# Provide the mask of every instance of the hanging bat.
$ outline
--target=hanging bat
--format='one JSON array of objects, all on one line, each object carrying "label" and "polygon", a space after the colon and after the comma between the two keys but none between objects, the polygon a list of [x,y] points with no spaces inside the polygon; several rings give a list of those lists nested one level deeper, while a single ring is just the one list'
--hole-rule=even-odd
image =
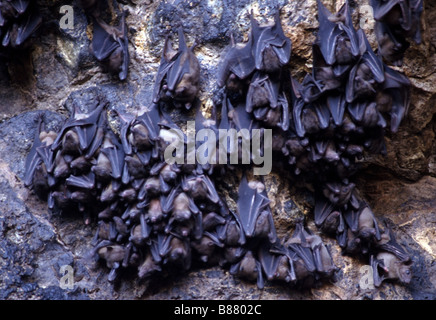
[{"label": "hanging bat", "polygon": [[[252,78],[247,94],[245,110],[249,113],[253,113],[254,117],[258,120],[262,120],[272,127],[278,126],[284,130],[287,130],[289,126],[289,108],[287,99],[283,91],[281,93],[281,83],[272,79],[271,77],[264,73],[260,72],[255,72]],[[277,113],[277,116],[271,118],[272,113]]]},{"label": "hanging bat", "polygon": [[276,244],[272,245],[268,242],[263,242],[260,246],[258,254],[259,259],[262,269],[266,276],[267,280],[282,280],[287,282],[296,281],[295,275],[291,272],[293,271],[292,260],[289,260],[285,254],[282,254],[283,248],[278,248]]},{"label": "hanging bat", "polygon": [[263,289],[264,285],[264,280],[262,272],[262,267],[260,262],[256,259],[251,251],[247,251],[241,260],[235,264],[230,267],[230,274],[239,276],[240,277],[246,279],[250,281],[257,281],[257,285],[259,289]]},{"label": "hanging bat", "polygon": [[274,18],[274,24],[262,26],[253,18],[253,11],[250,16],[251,24],[251,35],[253,43],[253,48],[252,53],[254,57],[256,69],[263,72],[272,73],[280,71],[285,66],[289,63],[291,54],[291,40],[285,36],[281,25],[279,9],[277,11]]},{"label": "hanging bat", "polygon": [[338,211],[333,204],[329,201],[323,195],[316,191],[315,198],[314,219],[315,225],[323,231],[327,233],[334,234],[339,234],[343,233],[345,227],[344,224],[344,219],[341,211]]},{"label": "hanging bat", "polygon": [[372,0],[371,5],[374,10],[374,19],[376,20],[376,24],[383,24],[391,35],[395,34],[398,38],[402,38],[404,42],[406,37],[412,38],[418,45],[421,41],[420,22],[420,17],[423,10],[423,0],[419,0],[401,1],[397,0],[393,1],[388,1]]},{"label": "hanging bat", "polygon": [[129,61],[127,26],[125,19],[126,12],[124,11],[121,16],[119,24],[117,27],[111,26],[107,24],[98,17],[93,17],[94,26],[93,37],[91,45],[91,50],[96,59],[107,67],[110,72],[117,74],[121,81],[125,80],[127,77]]},{"label": "hanging bat", "polygon": [[61,129],[52,145],[52,150],[55,151],[63,147],[63,143],[65,136],[68,132],[72,131],[70,138],[77,141],[73,142],[78,145],[79,153],[86,153],[87,149],[91,146],[98,129],[98,124],[103,124],[98,120],[101,117],[102,111],[107,105],[107,101],[96,101],[94,109],[89,114],[81,113],[78,107],[75,107],[72,113]]},{"label": "hanging bat", "polygon": [[167,101],[173,99],[173,104],[177,107],[183,105],[186,109],[190,109],[199,89],[200,69],[200,65],[196,57],[193,52],[195,44],[189,48],[186,43],[186,40],[183,32],[183,28],[179,27],[178,31],[179,39],[179,46],[177,51],[174,50],[168,36],[166,37],[160,65],[158,70],[153,92],[153,102],[157,104],[160,100]]},{"label": "hanging bat", "polygon": [[410,90],[411,84],[409,79],[404,75],[385,65],[384,64],[385,81],[383,82],[381,90],[376,97],[377,109],[381,112],[390,114],[390,127],[392,132],[397,132],[401,122],[407,113],[410,105]]},{"label": "hanging bat", "polygon": [[247,238],[258,237],[262,238],[267,237],[271,243],[275,243],[277,237],[273,219],[269,206],[270,201],[267,196],[264,184],[260,182],[252,181],[248,183],[245,173],[242,177],[238,192],[238,199],[237,203],[238,209],[238,215],[244,232]]},{"label": "hanging bat", "polygon": [[209,201],[215,204],[219,202],[220,198],[217,192],[213,183],[208,176],[201,174],[203,175],[196,175],[184,176],[182,179],[181,185],[184,192],[187,192],[194,201],[198,201],[200,202],[205,201]]},{"label": "hanging bat", "polygon": [[3,37],[2,44],[5,48],[9,46],[13,48],[17,48],[23,45],[28,38],[41,26],[42,22],[42,18],[40,14],[36,11],[35,11],[28,14],[24,17],[10,26],[6,32]]},{"label": "hanging bat", "polygon": [[232,33],[231,36],[231,44],[224,57],[220,63],[218,77],[218,83],[219,87],[225,86],[231,92],[242,93],[246,84],[250,76],[255,70],[255,60],[253,54],[253,36],[251,32],[247,43],[235,43]]},{"label": "hanging bat", "polygon": [[316,44],[318,46],[327,65],[333,66],[334,64],[341,65],[347,65],[353,62],[359,55],[359,47],[356,32],[353,26],[349,8],[348,1],[346,2],[336,15],[331,14],[322,3],[321,0],[317,0],[318,6],[318,11],[319,29]]},{"label": "hanging bat", "polygon": [[385,61],[395,66],[402,67],[404,55],[406,51],[410,46],[410,43],[403,37],[391,30],[390,26],[384,22],[376,21],[375,28],[375,32],[378,45],[378,51]]},{"label": "hanging bat", "polygon": [[157,158],[157,148],[156,144],[159,134],[159,127],[158,125],[161,120],[157,104],[152,104],[150,108],[145,111],[142,115],[135,117],[129,114],[125,114],[118,112],[118,115],[121,123],[120,130],[120,136],[125,154],[131,155],[135,153],[144,165],[147,165],[151,158]]},{"label": "hanging bat", "polygon": [[43,118],[42,114],[38,116],[38,124],[35,132],[34,141],[30,151],[26,158],[25,167],[24,185],[27,187],[32,187],[37,196],[42,199],[46,199],[50,187],[54,185],[55,183],[54,177],[49,172],[54,164],[54,155],[50,148],[56,138],[57,134],[52,131],[47,132],[42,130],[43,124]]},{"label": "hanging bat", "polygon": [[96,163],[91,169],[98,177],[104,181],[111,178],[116,179],[121,179],[123,173],[124,167],[124,163],[125,159],[124,154],[121,143],[118,140],[113,131],[109,128],[107,128],[105,134]]}]

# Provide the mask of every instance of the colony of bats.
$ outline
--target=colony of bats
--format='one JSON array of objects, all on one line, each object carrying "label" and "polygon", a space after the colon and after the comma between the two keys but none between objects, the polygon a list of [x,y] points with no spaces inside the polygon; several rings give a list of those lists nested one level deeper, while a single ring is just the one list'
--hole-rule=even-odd
[{"label": "colony of bats", "polygon": [[[261,25],[250,14],[251,28],[247,43],[235,43],[233,36],[219,66],[218,85],[224,92],[219,120],[215,111],[211,120],[203,118],[198,99],[200,68],[192,46],[188,47],[181,26],[178,31],[178,49],[174,50],[170,35],[166,38],[153,92],[153,104],[143,114],[136,116],[118,112],[119,129],[116,135],[107,122],[107,102],[103,96],[92,102],[87,115],[75,110],[59,132],[46,131],[41,116],[34,144],[26,161],[25,185],[32,189],[55,212],[82,212],[87,223],[97,222],[93,254],[109,268],[109,280],[123,279],[123,272],[135,272],[140,279],[151,279],[155,275],[189,270],[192,265],[219,265],[229,268],[230,273],[255,282],[262,289],[265,279],[301,286],[312,286],[322,279],[333,277],[337,269],[327,247],[319,236],[308,230],[303,221],[298,222],[293,234],[282,239],[277,236],[269,200],[262,179],[248,180],[244,170],[239,186],[236,210],[229,209],[223,196],[218,193],[215,183],[217,177],[236,168],[229,165],[187,164],[168,164],[164,158],[164,149],[176,139],[173,129],[179,129],[164,110],[174,107],[185,109],[196,108],[196,129],[239,129],[272,128],[274,139],[273,150],[293,178],[311,179],[315,187],[314,223],[324,232],[335,237],[345,254],[366,256],[373,269],[374,283],[378,286],[386,279],[397,279],[406,284],[411,280],[411,260],[406,250],[396,242],[394,233],[386,226],[381,226],[368,204],[359,196],[352,179],[366,153],[385,153],[384,131],[396,132],[410,105],[410,83],[406,76],[387,65],[401,61],[404,50],[393,58],[386,46],[386,37],[393,41],[410,37],[419,42],[419,28],[416,27],[423,1],[374,1],[375,19],[385,26],[378,31],[379,49],[374,53],[363,31],[354,29],[347,1],[337,14],[332,14],[318,1],[319,32],[313,47],[313,71],[300,83],[290,75],[291,42],[283,32],[278,11],[272,23]],[[119,27],[110,27],[99,18],[97,1],[83,2],[94,23],[93,53],[99,61],[105,61],[122,80],[127,77],[128,57],[125,13],[121,15]]]}]

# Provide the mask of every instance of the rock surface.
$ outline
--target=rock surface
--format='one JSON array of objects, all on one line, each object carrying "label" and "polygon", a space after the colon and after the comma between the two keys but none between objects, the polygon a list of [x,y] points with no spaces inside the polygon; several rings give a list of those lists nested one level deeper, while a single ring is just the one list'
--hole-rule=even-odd
[{"label": "rock surface", "polygon": [[[92,33],[85,14],[74,1],[74,30],[63,30],[47,21],[59,21],[61,1],[39,1],[46,23],[28,50],[17,55],[4,66],[0,66],[0,299],[293,299],[436,299],[436,147],[435,142],[436,84],[436,4],[426,0],[422,19],[423,43],[408,49],[402,70],[409,76],[413,84],[411,108],[398,133],[387,136],[388,155],[384,157],[368,157],[358,177],[358,188],[378,217],[391,225],[400,243],[408,249],[414,262],[412,282],[408,285],[386,282],[378,289],[365,282],[367,261],[342,255],[335,240],[321,234],[331,251],[336,265],[340,268],[334,283],[324,283],[319,287],[304,291],[268,282],[262,291],[255,285],[231,276],[227,270],[219,268],[195,268],[186,274],[158,279],[149,283],[138,283],[133,276],[125,275],[125,280],[115,285],[107,283],[107,270],[90,258],[91,242],[96,225],[85,225],[79,217],[51,215],[45,204],[23,186],[24,162],[33,140],[38,112],[43,112],[53,128],[58,128],[67,113],[97,95],[105,95],[110,102],[110,109],[139,113],[150,104],[153,85],[166,33],[173,34],[179,24],[183,26],[189,44],[198,43],[195,52],[201,64],[201,87],[199,96],[205,111],[209,109],[219,94],[216,84],[217,63],[232,31],[237,41],[242,41],[249,30],[248,14],[252,9],[258,21],[266,21],[276,6],[281,8],[281,18],[285,33],[292,41],[292,73],[300,80],[311,67],[311,46],[317,31],[316,1],[258,1],[254,0],[234,1],[211,0],[205,1],[128,1],[124,4],[108,0],[107,10],[113,18],[123,9],[128,10],[130,66],[127,81],[121,82],[103,71],[88,50]],[[305,217],[311,230],[317,232],[312,220],[313,199],[309,187],[285,180],[277,170],[265,179],[278,232],[282,235],[292,232],[296,218]],[[352,1],[355,25],[364,20],[365,31],[373,45],[371,16],[363,10],[368,1]],[[72,288],[65,288],[65,274],[60,270],[66,266],[72,267],[75,282]],[[340,7],[343,1],[333,1],[329,8],[333,11]],[[235,190],[238,184],[229,180],[229,190]]]}]

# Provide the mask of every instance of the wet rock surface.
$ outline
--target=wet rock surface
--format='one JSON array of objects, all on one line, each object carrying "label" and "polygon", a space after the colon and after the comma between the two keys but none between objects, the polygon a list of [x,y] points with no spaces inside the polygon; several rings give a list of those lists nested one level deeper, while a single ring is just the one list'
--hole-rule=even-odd
[{"label": "wet rock surface", "polygon": [[[194,267],[188,272],[175,276],[160,277],[147,282],[140,282],[126,270],[124,280],[111,285],[107,280],[108,270],[91,257],[91,241],[96,229],[96,224],[85,225],[80,216],[52,215],[45,204],[23,185],[25,158],[31,147],[37,124],[37,115],[42,112],[49,128],[59,128],[63,120],[76,106],[85,106],[87,101],[101,95],[109,101],[109,109],[138,114],[151,103],[153,86],[166,33],[174,35],[178,26],[183,25],[188,44],[199,43],[194,52],[200,61],[201,73],[199,97],[205,110],[209,110],[219,93],[216,84],[217,63],[233,32],[237,41],[242,41],[250,28],[248,14],[252,8],[256,18],[269,17],[275,5],[281,7],[281,18],[284,32],[292,41],[291,72],[299,79],[311,68],[311,47],[318,26],[315,1],[248,1],[136,1],[125,4],[109,1],[107,11],[116,15],[122,8],[128,10],[130,66],[127,80],[123,82],[105,72],[89,52],[91,32],[86,15],[74,1],[74,30],[63,30],[58,26],[44,25],[37,36],[31,39],[31,46],[0,67],[0,266],[0,299],[324,299],[436,299],[436,227],[436,191],[434,129],[436,93],[436,39],[435,4],[426,1],[423,16],[423,43],[411,47],[406,53],[403,70],[412,81],[412,105],[398,132],[387,136],[387,156],[370,156],[365,159],[365,168],[358,175],[358,188],[378,218],[386,221],[396,234],[398,242],[408,250],[414,262],[412,269],[414,275],[410,284],[404,286],[394,282],[384,282],[381,287],[375,288],[365,281],[367,260],[342,255],[336,240],[318,232],[313,222],[313,187],[302,182],[288,181],[277,168],[265,180],[277,231],[282,236],[291,234],[298,218],[305,217],[309,228],[321,236],[329,248],[338,270],[334,281],[325,282],[310,290],[300,290],[268,281],[262,291],[256,285],[232,276],[227,269]],[[41,12],[45,21],[60,20],[60,1],[37,1],[46,8]],[[230,177],[225,184],[218,185],[231,206],[239,183]],[[65,274],[60,271],[65,266],[73,267],[73,288],[62,286]],[[367,16],[352,3],[355,24]],[[175,116],[183,123],[189,115],[176,112]],[[341,6],[342,1],[334,1],[329,8],[334,11]],[[371,42],[371,23],[366,31]],[[360,7],[367,3],[358,1]]]}]

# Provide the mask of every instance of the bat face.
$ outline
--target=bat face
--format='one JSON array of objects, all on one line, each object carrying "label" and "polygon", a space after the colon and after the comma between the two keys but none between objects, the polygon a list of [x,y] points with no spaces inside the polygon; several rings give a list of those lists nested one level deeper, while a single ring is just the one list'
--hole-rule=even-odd
[{"label": "bat face", "polygon": [[99,18],[94,18],[94,31],[91,46],[91,50],[97,60],[105,65],[111,73],[118,74],[119,80],[125,80],[127,77],[129,61],[127,26],[125,20],[126,13],[124,11],[123,13],[118,27],[114,27],[107,24]]},{"label": "bat face", "polygon": [[173,104],[177,107],[183,106],[187,109],[190,109],[199,89],[200,67],[198,60],[193,52],[195,45],[188,48],[181,26],[178,31],[179,37],[179,47],[177,51],[173,50],[168,37],[166,38],[160,66],[159,67],[153,93],[153,102],[157,104],[160,100],[165,101],[173,100]]}]

